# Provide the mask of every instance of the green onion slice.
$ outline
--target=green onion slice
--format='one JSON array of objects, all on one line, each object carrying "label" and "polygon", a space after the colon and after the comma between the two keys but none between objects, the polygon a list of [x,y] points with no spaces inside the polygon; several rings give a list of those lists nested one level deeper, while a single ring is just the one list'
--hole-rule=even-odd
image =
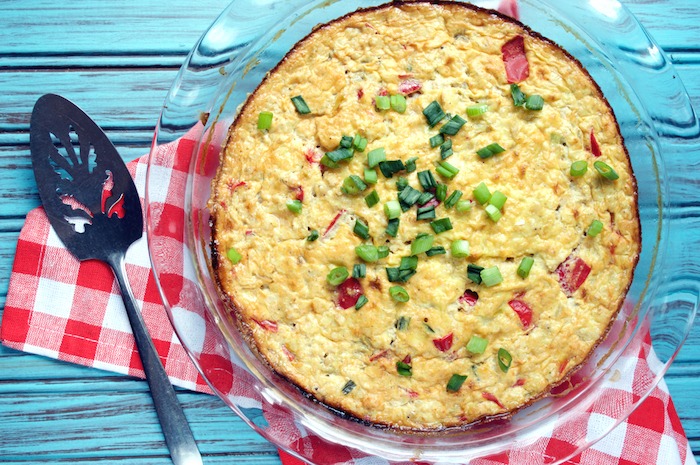
[{"label": "green onion slice", "polygon": [[377,173],[374,169],[366,168],[368,169],[364,169],[364,181],[369,184],[376,184],[378,181],[378,177]]},{"label": "green onion slice", "polygon": [[339,164],[331,160],[327,154],[323,154],[325,155],[321,158],[320,163],[321,164],[329,168],[336,168],[340,165]]},{"label": "green onion slice", "polygon": [[595,237],[596,236],[602,232],[604,226],[602,222],[596,219],[597,220],[593,220],[589,227],[587,231],[587,235],[591,237]]},{"label": "green onion slice", "polygon": [[474,105],[467,107],[466,112],[468,117],[473,118],[478,117],[484,114],[489,111],[488,110],[489,108],[487,104],[477,104],[479,105]]},{"label": "green onion slice", "polygon": [[435,178],[430,170],[426,170],[418,173],[417,176],[420,183],[424,191],[430,191],[436,188],[437,184]]},{"label": "green onion slice", "polygon": [[350,175],[344,179],[341,189],[342,192],[348,195],[354,195],[359,193],[367,189],[367,185],[359,176],[355,175]]},{"label": "green onion slice", "polygon": [[355,251],[358,256],[359,257],[366,262],[375,262],[379,260],[379,252],[376,246],[369,244],[363,244],[355,247]]},{"label": "green onion slice", "polygon": [[466,350],[474,354],[483,354],[488,344],[488,340],[475,335],[472,335],[466,346]]},{"label": "green onion slice", "polygon": [[271,127],[273,117],[273,113],[268,111],[264,111],[259,113],[257,127],[260,130],[269,130]]},{"label": "green onion slice", "polygon": [[445,201],[445,206],[447,209],[451,208],[456,205],[458,201],[459,201],[463,194],[461,190],[456,190],[451,193],[451,194]]},{"label": "green onion slice", "polygon": [[355,305],[355,309],[358,310],[362,308],[363,306],[369,302],[368,298],[364,295],[360,295]]},{"label": "green onion slice", "polygon": [[368,140],[359,134],[358,134],[354,137],[353,142],[353,146],[356,151],[363,152],[367,146]]},{"label": "green onion slice", "polygon": [[410,256],[406,257],[402,257],[401,260],[399,268],[401,270],[415,270],[417,267],[418,261],[418,257],[416,256]]},{"label": "green onion slice", "polygon": [[367,163],[370,168],[375,168],[378,164],[386,159],[386,154],[384,148],[380,147],[372,150],[367,154]]},{"label": "green onion slice", "polygon": [[497,356],[498,363],[501,370],[505,373],[507,373],[512,363],[512,356],[507,350],[503,348],[499,348]]},{"label": "green onion slice", "polygon": [[442,161],[438,163],[436,170],[441,176],[450,179],[454,178],[458,174],[460,170],[446,161]]},{"label": "green onion slice", "polygon": [[400,330],[404,330],[408,328],[410,321],[410,317],[400,316],[402,317],[399,317],[395,324],[396,329]]},{"label": "green onion slice", "polygon": [[308,114],[311,112],[309,107],[301,95],[297,95],[299,96],[292,97],[291,100],[296,110],[299,114]]},{"label": "green onion slice", "polygon": [[397,373],[402,376],[409,377],[412,375],[412,366],[401,361],[397,361],[396,365]]},{"label": "green onion slice", "polygon": [[425,252],[431,249],[435,237],[429,234],[422,233],[417,236],[411,244],[411,255],[418,255]]},{"label": "green onion slice", "polygon": [[398,195],[398,200],[409,206],[412,206],[417,203],[421,195],[421,192],[417,190],[410,186],[406,186]]},{"label": "green onion slice", "polygon": [[454,115],[447,123],[440,127],[439,131],[440,133],[452,136],[456,135],[462,127],[467,121],[458,115]]},{"label": "green onion slice", "polygon": [[449,157],[454,154],[454,152],[452,148],[452,141],[450,140],[446,140],[440,147],[440,155],[443,160]]},{"label": "green onion slice", "polygon": [[523,279],[528,277],[534,263],[534,258],[530,257],[524,257],[521,261],[517,270],[517,274]]},{"label": "green onion slice", "polygon": [[406,99],[404,95],[396,94],[398,95],[390,95],[390,107],[395,111],[402,113],[406,112],[407,104]]},{"label": "green onion slice", "polygon": [[481,273],[485,268],[474,264],[469,264],[467,268],[467,275],[469,279],[473,282],[477,284],[481,284],[482,282]]},{"label": "green onion slice", "polygon": [[466,212],[471,210],[472,206],[472,202],[469,200],[462,200],[458,201],[455,207],[456,210],[461,213]]},{"label": "green onion slice", "polygon": [[406,172],[410,173],[416,170],[416,162],[418,159],[418,157],[413,157],[411,158],[410,158],[404,163]]},{"label": "green onion slice", "polygon": [[435,208],[432,204],[431,206],[419,207],[417,210],[417,215],[416,220],[422,220],[435,219],[436,217]]},{"label": "green onion slice", "polygon": [[601,161],[594,161],[594,167],[598,173],[606,179],[611,180],[617,180],[619,177],[618,173],[609,165]]},{"label": "green onion slice", "polygon": [[343,147],[341,146],[335,150],[326,153],[325,155],[332,162],[336,163],[342,160],[346,160],[352,158],[354,153],[349,147]]},{"label": "green onion slice", "polygon": [[441,202],[444,201],[447,195],[447,185],[441,183],[437,185],[436,190],[436,196],[437,200]]},{"label": "green onion slice", "polygon": [[379,259],[388,257],[390,250],[388,246],[384,245],[377,247],[378,255]]},{"label": "green onion slice", "polygon": [[453,229],[453,227],[450,218],[446,217],[447,218],[442,218],[431,222],[430,225],[433,230],[436,234],[440,234],[449,230]]},{"label": "green onion slice", "polygon": [[353,143],[353,138],[349,136],[345,135],[342,135],[340,140],[339,145],[342,148],[350,149],[352,147]]},{"label": "green onion slice", "polygon": [[353,230],[354,234],[361,238],[366,240],[370,238],[369,230],[369,226],[364,222],[361,219],[357,218]]},{"label": "green onion slice", "polygon": [[391,109],[391,101],[389,96],[381,96],[379,95],[375,97],[375,105],[377,109],[382,111]]},{"label": "green onion slice", "polygon": [[511,95],[515,106],[520,106],[524,105],[526,101],[526,97],[525,95],[517,84],[511,84]]},{"label": "green onion slice", "polygon": [[411,299],[408,293],[402,286],[397,285],[390,287],[389,292],[392,299],[398,302],[407,302]]},{"label": "green onion slice", "polygon": [[388,222],[386,230],[385,229],[386,234],[392,237],[396,237],[397,235],[400,222],[400,218],[394,218],[389,220],[388,221]]},{"label": "green onion slice", "polygon": [[372,192],[365,197],[365,201],[368,207],[372,207],[376,205],[380,202],[380,199],[378,194],[376,190],[373,190]]},{"label": "green onion slice", "polygon": [[378,165],[383,175],[387,178],[391,178],[394,174],[399,172],[405,170],[405,164],[400,160],[392,160],[390,161],[381,161]]},{"label": "green onion slice", "polygon": [[359,263],[361,264],[356,264],[353,266],[352,277],[355,278],[364,278],[366,275],[366,265],[363,263]]},{"label": "green onion slice", "polygon": [[422,192],[417,202],[418,205],[424,205],[434,198],[435,198],[435,194],[431,192]]},{"label": "green onion slice", "polygon": [[572,163],[570,169],[570,175],[574,177],[578,177],[582,176],[586,173],[588,169],[588,165],[587,161],[583,160],[579,160]]},{"label": "green onion slice", "polygon": [[434,126],[439,122],[446,116],[441,106],[437,101],[432,101],[423,111],[423,113],[426,118],[430,128]]},{"label": "green onion slice", "polygon": [[461,387],[467,378],[467,375],[453,374],[447,384],[446,388],[448,392],[458,392]]},{"label": "green onion slice", "polygon": [[488,287],[491,287],[501,283],[503,280],[501,273],[497,266],[492,267],[483,269],[480,273],[480,276],[483,284]]},{"label": "green onion slice", "polygon": [[409,184],[409,183],[408,179],[402,176],[397,179],[396,183],[396,187],[398,191],[401,191],[406,188]]},{"label": "green onion slice", "polygon": [[227,257],[231,262],[234,265],[240,262],[242,258],[242,255],[234,248],[232,247],[228,249],[227,253]]},{"label": "green onion slice", "polygon": [[493,222],[497,222],[501,219],[502,215],[501,211],[498,208],[491,204],[490,204],[485,207],[485,211],[489,217]]},{"label": "green onion slice", "polygon": [[333,286],[337,286],[341,284],[349,277],[349,273],[346,267],[337,267],[333,269],[328,273],[327,277],[327,281]]},{"label": "green onion slice", "polygon": [[400,216],[402,211],[400,203],[398,200],[391,200],[384,204],[384,211],[388,219],[396,219]]},{"label": "green onion slice", "polygon": [[458,258],[462,258],[470,256],[470,246],[468,240],[457,240],[452,242],[451,247],[451,252],[453,257]]},{"label": "green onion slice", "polygon": [[348,380],[342,389],[342,393],[346,395],[350,393],[356,386],[355,382],[351,380]]},{"label": "green onion slice", "polygon": [[430,138],[429,141],[431,148],[434,148],[442,145],[445,141],[444,135],[440,133]]},{"label": "green onion slice", "polygon": [[435,246],[437,247],[433,247],[424,253],[429,257],[436,255],[442,255],[446,254],[446,250],[444,247],[440,246]]},{"label": "green onion slice", "polygon": [[286,205],[289,211],[290,211],[297,214],[301,212],[302,210],[302,202],[298,200],[286,200]]},{"label": "green onion slice", "polygon": [[310,242],[312,242],[316,240],[320,237],[318,230],[314,229],[313,229],[307,237],[306,240]]},{"label": "green onion slice", "polygon": [[542,111],[545,102],[542,96],[536,95],[532,95],[527,97],[524,105],[526,109],[533,111]]},{"label": "green onion slice", "polygon": [[500,144],[496,143],[492,143],[487,146],[480,149],[476,152],[481,159],[486,159],[498,154],[505,152],[505,150]]},{"label": "green onion slice", "polygon": [[474,198],[482,205],[486,204],[490,199],[492,195],[485,183],[481,182],[473,191]]},{"label": "green onion slice", "polygon": [[494,191],[494,192],[488,202],[499,210],[502,210],[504,205],[507,200],[507,196],[501,192],[499,191]]}]

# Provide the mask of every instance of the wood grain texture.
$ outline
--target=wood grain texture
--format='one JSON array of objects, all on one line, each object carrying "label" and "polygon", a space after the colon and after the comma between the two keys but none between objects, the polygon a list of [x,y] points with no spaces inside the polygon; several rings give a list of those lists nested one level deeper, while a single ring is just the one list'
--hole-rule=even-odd
[{"label": "wood grain texture", "polygon": [[[28,119],[35,100],[43,93],[56,92],[74,100],[104,127],[124,158],[130,160],[147,152],[158,113],[178,67],[194,43],[227,3],[223,0],[121,1],[78,0],[69,2],[42,0],[0,0],[0,201],[0,310],[2,314],[18,234],[26,212],[40,204],[29,163]],[[144,381],[39,357],[0,347],[0,463],[13,465],[77,463],[108,465],[164,465],[170,463]],[[253,432],[216,398],[179,390],[179,395],[208,464],[280,465],[273,447]],[[672,58],[696,108],[700,108],[700,7],[697,0],[630,0],[624,1]],[[666,378],[696,457],[700,457],[700,401],[695,393],[700,379],[700,328],[696,325]],[[673,174],[689,197],[697,198],[700,147],[689,148],[687,171]],[[683,212],[682,226],[690,231],[700,230],[700,208],[691,208]]]}]

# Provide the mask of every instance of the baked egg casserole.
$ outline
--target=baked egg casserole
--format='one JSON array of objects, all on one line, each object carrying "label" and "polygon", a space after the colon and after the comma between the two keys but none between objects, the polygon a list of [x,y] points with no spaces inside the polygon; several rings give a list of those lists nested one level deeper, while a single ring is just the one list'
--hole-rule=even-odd
[{"label": "baked egg casserole", "polygon": [[461,428],[511,414],[545,395],[579,368],[609,331],[631,283],[641,244],[636,184],[618,124],[598,85],[574,58],[551,41],[499,13],[456,2],[396,2],[357,11],[320,26],[294,46],[248,98],[231,127],[211,191],[212,262],[222,299],[248,344],[264,363],[313,399],[339,413],[376,426],[418,432]]}]

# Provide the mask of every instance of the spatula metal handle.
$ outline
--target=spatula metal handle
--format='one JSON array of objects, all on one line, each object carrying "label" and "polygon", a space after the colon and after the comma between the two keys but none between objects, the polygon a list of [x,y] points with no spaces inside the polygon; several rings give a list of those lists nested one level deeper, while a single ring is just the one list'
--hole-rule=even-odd
[{"label": "spatula metal handle", "polygon": [[175,465],[202,465],[202,459],[189,425],[173,388],[163,367],[151,338],[147,330],[141,314],[137,309],[133,293],[126,277],[124,258],[123,254],[116,254],[110,257],[109,263],[117,279],[121,292],[122,297],[133,332],[135,340],[152,396],[156,410],[172,460]]}]

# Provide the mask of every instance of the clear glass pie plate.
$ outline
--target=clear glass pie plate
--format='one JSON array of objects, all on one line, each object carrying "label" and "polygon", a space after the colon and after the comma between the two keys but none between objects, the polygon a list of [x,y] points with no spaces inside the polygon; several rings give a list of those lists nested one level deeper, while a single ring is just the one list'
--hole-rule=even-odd
[{"label": "clear glass pie plate", "polygon": [[[677,210],[698,200],[689,187],[685,153],[687,145],[698,140],[698,123],[686,91],[666,56],[624,6],[613,0],[562,1],[558,0],[522,0],[519,4],[520,21],[555,42],[579,60],[599,84],[615,112],[638,180],[643,249],[627,299],[609,335],[577,374],[547,397],[509,418],[465,430],[421,435],[392,432],[350,420],[307,398],[261,363],[246,345],[221,300],[211,274],[209,215],[206,205],[226,133],[241,104],[288,51],[314,27],[358,8],[379,5],[383,1],[310,1],[234,0],[197,42],[168,93],[155,133],[145,183],[149,250],[156,279],[170,317],[179,338],[212,390],[255,430],[276,445],[312,463],[333,464],[361,457],[383,459],[365,463],[408,462],[465,464],[509,450],[522,452],[528,464],[557,464],[589,447],[632,413],[663,377],[691,328],[698,305],[698,278],[679,244],[689,242]],[[637,397],[617,399],[609,414],[615,420],[594,431],[579,427],[595,402],[609,394],[619,379],[627,379],[639,355],[646,357],[649,372],[635,378]],[[571,447],[555,456],[535,452],[538,440],[567,425]],[[500,3],[495,0],[474,0],[477,6],[495,8]]]}]

